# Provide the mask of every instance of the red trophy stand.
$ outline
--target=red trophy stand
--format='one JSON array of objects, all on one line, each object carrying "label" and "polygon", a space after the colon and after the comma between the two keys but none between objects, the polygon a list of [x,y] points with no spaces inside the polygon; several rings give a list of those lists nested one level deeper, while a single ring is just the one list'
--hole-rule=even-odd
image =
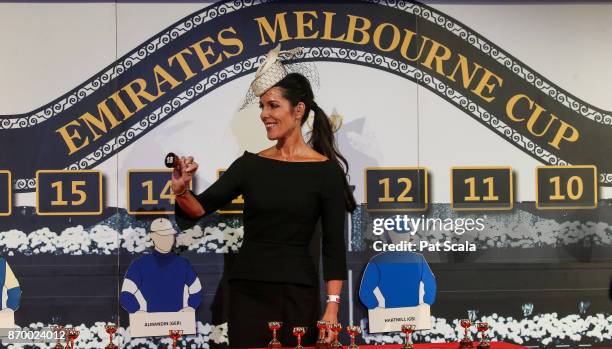
[{"label": "red trophy stand", "polygon": [[329,327],[334,334],[334,338],[330,345],[330,349],[342,349],[342,345],[338,339],[338,336],[342,329],[342,327],[340,323],[331,323]]},{"label": "red trophy stand", "polygon": [[105,349],[118,349],[118,346],[113,343],[113,337],[117,330],[118,329],[116,325],[106,325],[105,328],[106,333],[109,335],[109,345],[108,343],[105,347]]},{"label": "red trophy stand", "polygon": [[302,337],[306,332],[307,328],[305,327],[294,327],[292,332],[295,337],[296,335],[297,339],[297,346],[293,349],[303,349],[305,348],[301,345],[301,341]]},{"label": "red trophy stand", "polygon": [[490,347],[490,339],[489,341],[487,334],[486,336],[486,331],[490,329],[490,328],[487,322],[478,322],[476,325],[477,331],[481,333],[481,340],[478,346],[476,347],[479,349],[489,349]]},{"label": "red trophy stand", "polygon": [[464,330],[464,338],[460,340],[459,348],[462,349],[466,349],[473,348],[473,342],[471,338],[468,333],[468,329],[471,327],[472,323],[473,322],[469,319],[461,319],[460,321],[460,325]]},{"label": "red trophy stand", "polygon": [[74,328],[69,328],[66,330],[68,341],[68,345],[67,343],[66,349],[74,349],[74,343],[78,337],[80,333],[80,332],[78,329]]},{"label": "red trophy stand", "polygon": [[282,348],[282,344],[281,343],[277,338],[277,332],[282,326],[282,322],[276,321],[270,321],[272,322],[268,322],[268,327],[272,332],[272,340],[269,342],[268,347],[270,349],[278,349]]},{"label": "red trophy stand", "polygon": [[404,349],[412,349],[414,348],[412,342],[412,333],[415,331],[416,327],[414,324],[404,324],[401,326],[401,330],[405,335],[405,342],[402,346],[401,348]]},{"label": "red trophy stand", "polygon": [[182,337],[183,333],[183,331],[181,330],[169,330],[169,336],[172,340],[173,341],[172,348],[177,348],[177,341]]},{"label": "red trophy stand", "polygon": [[328,328],[328,322],[324,320],[319,320],[317,323],[317,327],[319,331],[319,337],[316,343],[315,344],[315,349],[328,349],[330,344],[326,342],[325,337],[326,331]]},{"label": "red trophy stand", "polygon": [[348,349],[359,349],[355,342],[356,338],[357,335],[361,333],[361,329],[359,326],[351,325],[352,326],[347,326],[347,332],[351,338],[351,343]]}]

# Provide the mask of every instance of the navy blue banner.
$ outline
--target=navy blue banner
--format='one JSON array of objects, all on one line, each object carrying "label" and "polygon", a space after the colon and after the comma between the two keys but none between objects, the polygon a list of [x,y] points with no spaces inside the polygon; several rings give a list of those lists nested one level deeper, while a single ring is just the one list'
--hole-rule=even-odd
[{"label": "navy blue banner", "polygon": [[[4,151],[0,154],[0,168],[12,171],[16,191],[34,191],[35,172],[40,169],[88,169],[94,167],[206,94],[232,80],[253,72],[262,56],[280,41],[286,50],[299,45],[306,48],[297,60],[346,62],[375,68],[399,75],[431,90],[534,158],[545,164],[596,164],[602,185],[612,185],[612,139],[610,132],[612,116],[566,92],[461,23],[423,4],[391,1],[313,2],[288,2],[226,1],[215,4],[180,20],[116,61],[79,86],[46,105],[27,114],[0,116],[0,134]],[[237,94],[237,107],[243,94]]]}]

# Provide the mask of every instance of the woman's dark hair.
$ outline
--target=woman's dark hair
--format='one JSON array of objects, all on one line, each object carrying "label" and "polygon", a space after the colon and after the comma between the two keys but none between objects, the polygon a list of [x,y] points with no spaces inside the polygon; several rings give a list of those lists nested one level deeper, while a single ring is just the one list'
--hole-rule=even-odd
[{"label": "woman's dark hair", "polygon": [[310,138],[308,142],[316,151],[343,165],[345,173],[344,182],[345,204],[347,211],[353,212],[356,207],[356,202],[347,180],[346,176],[349,168],[348,163],[344,156],[338,151],[332,126],[325,112],[318,106],[314,100],[314,95],[310,83],[306,77],[298,73],[290,73],[273,86],[281,87],[283,97],[289,100],[292,106],[297,106],[299,102],[303,102],[305,106],[304,115],[301,120],[301,125],[305,124],[311,109],[314,113],[314,120]]}]

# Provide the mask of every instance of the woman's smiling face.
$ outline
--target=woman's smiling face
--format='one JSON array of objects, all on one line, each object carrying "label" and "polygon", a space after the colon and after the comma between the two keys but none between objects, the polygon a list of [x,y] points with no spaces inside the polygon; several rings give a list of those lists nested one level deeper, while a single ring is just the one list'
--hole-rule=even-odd
[{"label": "woman's smiling face", "polygon": [[266,129],[268,140],[275,140],[283,138],[292,133],[297,126],[298,130],[301,126],[300,120],[304,112],[304,105],[301,101],[297,106],[293,107],[290,101],[284,97],[282,88],[278,87],[272,87],[261,96],[259,105],[261,110],[260,117]]}]

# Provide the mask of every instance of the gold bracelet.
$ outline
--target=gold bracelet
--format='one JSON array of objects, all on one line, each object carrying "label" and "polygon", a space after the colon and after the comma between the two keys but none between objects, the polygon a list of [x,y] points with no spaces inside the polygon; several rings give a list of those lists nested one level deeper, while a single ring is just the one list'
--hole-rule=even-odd
[{"label": "gold bracelet", "polygon": [[175,197],[181,196],[185,194],[188,190],[188,187],[185,187],[185,188],[182,192],[178,194],[174,193]]}]

